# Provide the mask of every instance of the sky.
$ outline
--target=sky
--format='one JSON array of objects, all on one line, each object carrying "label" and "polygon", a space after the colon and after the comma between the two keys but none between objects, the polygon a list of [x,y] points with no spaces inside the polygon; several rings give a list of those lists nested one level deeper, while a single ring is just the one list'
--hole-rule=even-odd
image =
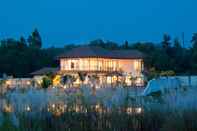
[{"label": "sky", "polygon": [[43,40],[44,47],[48,47],[52,46],[61,47],[69,43],[83,44],[96,39],[110,40],[115,42],[122,43],[126,40],[132,43],[132,42],[147,41],[159,43],[161,40],[164,33],[170,34],[173,38],[180,37],[183,31],[185,35],[185,43],[188,44],[191,39],[192,34],[197,31],[197,14],[196,10],[197,0],[0,0],[0,39],[11,37],[18,38],[22,35],[26,37],[36,28],[39,30]]}]

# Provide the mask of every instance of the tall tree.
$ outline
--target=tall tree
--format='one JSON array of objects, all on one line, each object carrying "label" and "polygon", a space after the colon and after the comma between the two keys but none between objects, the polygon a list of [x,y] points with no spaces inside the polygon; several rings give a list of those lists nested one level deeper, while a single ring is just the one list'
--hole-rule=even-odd
[{"label": "tall tree", "polygon": [[181,44],[178,38],[175,38],[174,41],[174,47],[175,49],[179,49],[182,48]]},{"label": "tall tree", "polygon": [[26,41],[24,37],[22,36],[21,36],[19,41],[16,43],[18,43],[18,47],[21,49],[25,49],[23,48],[27,47]]},{"label": "tall tree", "polygon": [[192,42],[192,50],[191,48],[192,54],[192,66],[193,72],[196,72],[197,73],[196,69],[197,71],[197,33],[194,33],[192,37],[191,44]]},{"label": "tall tree", "polygon": [[29,46],[35,48],[41,48],[42,46],[42,40],[40,34],[36,28],[29,37],[28,40]]},{"label": "tall tree", "polygon": [[26,45],[26,41],[24,37],[22,35],[20,38],[20,43]]},{"label": "tall tree", "polygon": [[191,43],[192,41],[192,47],[195,49],[197,49],[197,33],[194,33],[192,37]]},{"label": "tall tree", "polygon": [[171,41],[171,37],[167,34],[164,34],[162,43],[162,47],[165,49],[169,48],[171,46],[171,42],[169,41]]},{"label": "tall tree", "polygon": [[129,44],[127,40],[126,40],[124,44],[123,43],[123,47],[124,49],[128,49],[129,48]]}]

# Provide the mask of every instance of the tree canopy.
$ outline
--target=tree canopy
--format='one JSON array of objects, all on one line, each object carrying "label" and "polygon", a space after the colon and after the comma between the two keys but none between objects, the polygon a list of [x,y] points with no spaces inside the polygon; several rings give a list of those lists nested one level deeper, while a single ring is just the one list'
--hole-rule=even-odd
[{"label": "tree canopy", "polygon": [[[164,34],[160,44],[158,43],[147,42],[129,43],[126,39],[123,45],[112,41],[105,41],[101,39],[94,40],[89,42],[88,45],[93,46],[98,46],[110,50],[122,49],[123,50],[132,49],[136,49],[144,53],[147,57],[144,59],[145,65],[145,70],[149,71],[153,68],[159,72],[171,70],[178,74],[197,74],[197,33],[194,33],[191,39],[192,48],[186,48],[182,47],[180,40],[177,38],[172,39],[168,34]],[[0,40],[0,75],[5,74],[12,75],[16,77],[22,77],[29,76],[29,72],[30,73],[43,67],[55,67],[59,65],[55,58],[60,54],[81,45],[72,44],[68,44],[61,48],[57,48],[53,47],[49,48],[42,48],[42,39],[39,32],[36,28],[27,39],[22,36],[18,39],[9,38]]]}]

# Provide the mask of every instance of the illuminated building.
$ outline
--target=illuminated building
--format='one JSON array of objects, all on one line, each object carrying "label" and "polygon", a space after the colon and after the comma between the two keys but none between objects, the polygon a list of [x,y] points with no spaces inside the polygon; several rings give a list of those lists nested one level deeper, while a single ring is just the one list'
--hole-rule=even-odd
[{"label": "illuminated building", "polygon": [[140,52],[136,50],[114,50],[110,51],[99,47],[84,46],[80,46],[82,47],[75,48],[66,53],[59,56],[60,64],[60,71],[57,73],[63,75],[69,74],[72,75],[76,75],[81,72],[81,73],[85,73],[88,76],[96,75],[98,78],[100,83],[105,83],[110,84],[117,83],[117,81],[124,82],[128,85],[132,85],[132,78],[135,78],[133,83],[140,85],[143,85],[143,77],[142,73],[143,69],[143,61],[144,55]]},{"label": "illuminated building", "polygon": [[[51,74],[56,75],[53,80],[54,87],[59,85],[61,80],[61,76],[63,76],[67,75],[75,77],[74,85],[87,84],[91,80],[92,80],[91,84],[100,85],[107,84],[116,85],[117,83],[121,83],[130,86],[133,84],[141,86],[144,84],[142,72],[143,70],[143,61],[144,55],[140,52],[136,50],[107,50],[99,47],[89,46],[81,46],[73,49],[64,54],[58,56],[58,60],[60,64],[59,68],[44,68],[35,72],[31,73],[33,75],[38,77],[35,78],[43,78],[42,76],[47,74]],[[83,82],[80,80],[79,73],[85,75],[85,79]],[[93,77],[97,80],[94,80],[90,77],[95,76]]]}]

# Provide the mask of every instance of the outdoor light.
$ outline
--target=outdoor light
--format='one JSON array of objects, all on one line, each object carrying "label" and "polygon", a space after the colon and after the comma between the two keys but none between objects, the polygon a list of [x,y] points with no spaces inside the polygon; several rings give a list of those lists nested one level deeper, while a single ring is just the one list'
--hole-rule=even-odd
[{"label": "outdoor light", "polygon": [[52,104],[52,108],[55,108],[55,104]]},{"label": "outdoor light", "polygon": [[27,107],[26,110],[27,111],[29,112],[31,109],[28,105]]},{"label": "outdoor light", "polygon": [[8,113],[11,113],[13,111],[11,105],[5,105],[4,107],[4,111]]},{"label": "outdoor light", "polygon": [[11,81],[7,80],[6,83],[6,85],[11,85]]},{"label": "outdoor light", "polygon": [[140,108],[136,108],[136,113],[140,114],[141,112],[142,114],[142,108],[138,107]]},{"label": "outdoor light", "polygon": [[27,85],[31,85],[31,82],[29,81],[27,81]]},{"label": "outdoor light", "polygon": [[62,87],[65,89],[68,87],[65,85]]}]

